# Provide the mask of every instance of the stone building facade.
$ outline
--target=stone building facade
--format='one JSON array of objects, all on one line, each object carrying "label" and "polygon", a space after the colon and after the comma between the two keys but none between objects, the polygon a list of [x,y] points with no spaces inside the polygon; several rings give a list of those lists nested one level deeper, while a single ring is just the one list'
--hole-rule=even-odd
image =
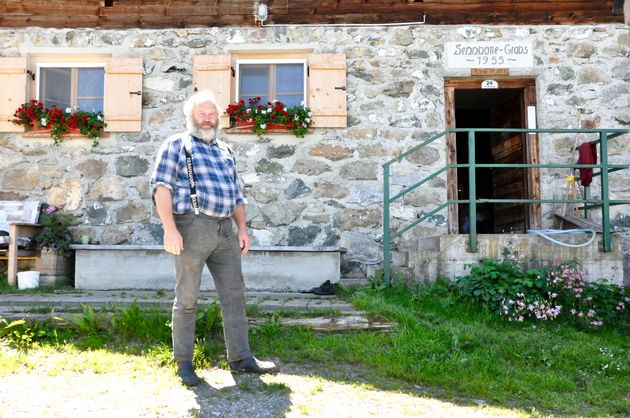
[{"label": "stone building facade", "polygon": [[[0,133],[0,200],[34,199],[62,206],[80,219],[73,232],[77,238],[84,233],[103,244],[161,243],[162,230],[151,201],[148,180],[157,150],[165,138],[184,129],[183,102],[192,92],[192,56],[261,49],[294,50],[345,54],[347,62],[347,103],[348,123],[346,128],[316,128],[302,139],[284,133],[259,137],[227,131],[222,134],[238,155],[238,167],[249,203],[247,212],[253,244],[264,246],[339,246],[347,249],[342,262],[342,276],[364,276],[369,266],[382,264],[382,222],[383,180],[382,163],[446,129],[444,79],[464,75],[444,67],[444,46],[449,41],[532,40],[534,66],[509,75],[536,79],[537,119],[540,128],[630,127],[630,27],[620,24],[571,26],[489,26],[319,27],[227,28],[155,30],[0,29],[0,57],[24,57],[34,53],[107,53],[122,57],[143,57],[142,132],[109,134],[94,149],[88,139],[72,139],[54,147],[51,140],[15,133]],[[395,166],[392,175],[392,193],[445,166],[447,150],[444,142],[439,141]],[[393,208],[393,227],[409,221],[446,200],[446,175],[436,178],[420,193],[411,194]],[[540,163],[569,162],[575,136],[540,136]],[[559,170],[540,173],[543,198],[564,193],[565,182]],[[415,229],[405,240],[447,232],[445,211]],[[630,170],[611,175],[612,197],[627,199],[630,195]],[[628,135],[610,143],[610,161],[627,164],[630,159]],[[630,228],[630,206],[613,207],[613,225]],[[552,227],[552,210],[543,206],[543,226]]]}]

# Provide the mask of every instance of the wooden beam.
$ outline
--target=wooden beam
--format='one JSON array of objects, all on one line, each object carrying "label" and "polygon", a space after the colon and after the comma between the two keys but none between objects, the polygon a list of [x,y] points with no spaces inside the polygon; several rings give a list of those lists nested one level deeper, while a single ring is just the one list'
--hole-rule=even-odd
[{"label": "wooden beam", "polygon": [[[568,24],[591,23],[623,23],[630,13],[621,14],[621,6],[628,8],[629,0],[574,0],[545,1],[523,0],[500,1],[496,0],[425,0],[421,2],[410,2],[406,0],[321,0],[317,2],[310,0],[268,0],[269,18],[266,23],[273,24],[330,24],[334,23],[369,24],[413,22],[421,21],[426,13],[426,24]],[[253,2],[238,0],[116,0],[111,7],[105,7],[105,0],[0,0],[0,26],[19,27],[33,26],[50,27],[153,28],[206,26],[256,25],[253,15]]]}]

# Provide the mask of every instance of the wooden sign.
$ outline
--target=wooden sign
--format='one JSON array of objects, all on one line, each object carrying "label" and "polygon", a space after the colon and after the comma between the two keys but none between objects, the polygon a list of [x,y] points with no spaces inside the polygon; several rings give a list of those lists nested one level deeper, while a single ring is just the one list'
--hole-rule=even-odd
[{"label": "wooden sign", "polygon": [[471,76],[509,76],[509,68],[471,68]]},{"label": "wooden sign", "polygon": [[531,40],[516,40],[514,41],[487,41],[465,42],[447,42],[445,45],[445,55],[446,67],[450,69],[485,68],[529,68],[533,67],[533,45]]}]

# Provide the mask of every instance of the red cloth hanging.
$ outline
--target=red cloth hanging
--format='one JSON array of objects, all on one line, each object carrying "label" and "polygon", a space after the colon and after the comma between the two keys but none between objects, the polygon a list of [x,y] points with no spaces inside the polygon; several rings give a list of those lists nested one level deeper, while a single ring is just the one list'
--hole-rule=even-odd
[{"label": "red cloth hanging", "polygon": [[[597,164],[597,145],[594,143],[588,142],[580,145],[579,150],[579,156],[577,164]],[[579,177],[581,182],[582,186],[587,187],[591,184],[593,176],[593,168],[581,168]]]}]

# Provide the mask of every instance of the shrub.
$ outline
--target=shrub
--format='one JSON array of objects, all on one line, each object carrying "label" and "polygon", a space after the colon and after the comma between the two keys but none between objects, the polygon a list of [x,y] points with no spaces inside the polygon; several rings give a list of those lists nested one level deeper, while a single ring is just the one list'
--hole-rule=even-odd
[{"label": "shrub", "polygon": [[564,307],[566,314],[572,316],[576,321],[594,326],[600,326],[606,323],[611,323],[618,320],[627,321],[629,313],[627,306],[630,300],[625,294],[624,289],[619,286],[608,283],[604,280],[593,282],[586,282],[584,272],[578,270],[577,264],[562,264],[550,272],[549,277],[550,286],[554,292],[558,294],[558,299]]},{"label": "shrub", "polygon": [[547,307],[550,303],[545,299],[546,281],[545,277],[547,273],[544,269],[530,269],[523,271],[508,249],[504,249],[504,260],[490,259],[482,259],[479,264],[470,266],[471,270],[469,275],[458,278],[456,282],[461,296],[475,301],[487,307],[491,312],[502,315],[507,315],[510,320],[524,320],[523,306],[529,304],[534,306]]},{"label": "shrub", "polygon": [[542,269],[528,269],[524,271],[518,263],[518,254],[513,252],[508,248],[504,248],[502,260],[492,259],[482,259],[479,264],[470,266],[471,270],[469,275],[457,278],[456,284],[460,297],[472,300],[486,307],[489,311],[505,317],[510,321],[522,322],[527,319],[538,320],[553,320],[561,316],[571,321],[590,326],[599,327],[606,323],[627,322],[629,314],[627,307],[630,300],[625,294],[623,288],[605,281],[587,282],[585,273],[579,269],[577,263],[564,263],[550,270]]}]

